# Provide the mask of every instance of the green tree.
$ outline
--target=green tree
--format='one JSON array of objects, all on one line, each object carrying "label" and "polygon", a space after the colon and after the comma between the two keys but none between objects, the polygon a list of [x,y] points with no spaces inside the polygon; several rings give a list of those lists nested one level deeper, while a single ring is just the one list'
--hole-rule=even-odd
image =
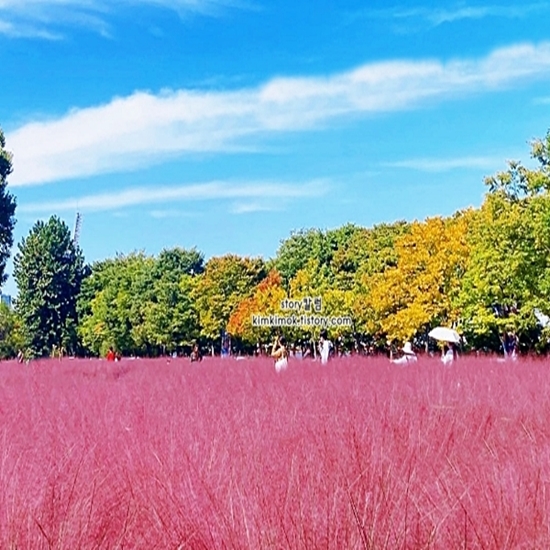
[{"label": "green tree", "polygon": [[203,256],[194,250],[173,249],[164,251],[156,258],[140,253],[120,256],[94,264],[91,275],[83,284],[79,304],[82,321],[79,330],[84,344],[94,354],[104,355],[110,346],[124,354],[155,355],[176,350],[187,345],[199,335],[198,319],[191,297],[194,280],[198,277],[190,274],[201,270]]},{"label": "green tree", "polygon": [[334,274],[334,280],[339,288],[351,289],[363,286],[363,279],[382,272],[387,268],[395,266],[397,262],[397,257],[395,249],[395,243],[396,239],[410,230],[410,223],[399,221],[392,224],[380,224],[370,228],[361,228],[353,232],[343,246],[339,247],[332,258],[331,269]]},{"label": "green tree", "polygon": [[16,222],[15,218],[16,200],[7,190],[7,179],[12,170],[12,154],[5,150],[5,136],[0,128],[0,286],[6,281],[5,267],[10,254],[13,243],[13,230]]},{"label": "green tree", "polygon": [[19,245],[19,250],[14,259],[14,275],[19,291],[16,301],[16,311],[22,322],[25,348],[34,356],[48,355],[54,346],[58,347],[63,346],[68,353],[76,353],[78,345],[77,327],[78,323],[77,308],[77,301],[85,271],[83,255],[79,247],[74,244],[68,225],[53,215],[48,222],[37,221],[27,237],[22,239]]},{"label": "green tree", "polygon": [[92,353],[103,355],[111,346],[124,354],[147,353],[148,340],[144,325],[145,313],[151,298],[156,260],[139,252],[127,255],[119,255],[115,258],[95,263],[92,267],[92,274],[83,282],[79,305],[82,317],[79,330],[83,343]]},{"label": "green tree", "polygon": [[198,318],[191,295],[194,283],[193,276],[183,274],[177,283],[166,276],[155,281],[153,285],[153,293],[151,299],[146,308],[144,318],[144,326],[146,338],[148,345],[154,348],[156,353],[163,353],[176,351],[185,346],[190,347],[193,341],[198,338],[200,330]]},{"label": "green tree", "polygon": [[19,319],[14,310],[13,310],[4,303],[0,303],[0,359],[9,359],[15,357],[19,349],[23,347],[23,342],[21,330],[21,324]]},{"label": "green tree", "polygon": [[462,290],[457,300],[468,339],[474,346],[498,349],[504,332],[515,332],[524,347],[545,347],[538,340],[540,332],[534,313],[535,308],[549,314],[550,290],[550,131],[544,139],[531,142],[531,157],[539,162],[539,166],[529,170],[519,162],[509,162],[508,170],[485,179],[488,193],[478,215],[477,222],[470,231],[471,255],[468,268],[462,282]]},{"label": "green tree", "polygon": [[525,167],[519,161],[508,161],[508,170],[496,173],[498,174],[485,178],[485,184],[488,188],[490,194],[503,196],[509,200],[518,200],[525,197],[532,197],[550,192],[550,129],[544,139],[536,139],[531,142],[531,152],[530,156],[538,162],[539,166],[533,169],[529,169]]},{"label": "green tree", "polygon": [[381,330],[379,319],[371,298],[371,292],[378,283],[380,275],[386,271],[397,266],[398,256],[396,245],[397,240],[411,231],[411,224],[403,221],[399,221],[391,224],[381,224],[355,232],[344,248],[338,249],[334,256],[331,268],[335,274],[333,288],[344,290],[352,293],[353,299],[347,298],[347,302],[351,304],[351,315],[354,321],[355,338],[359,341],[367,341],[374,345],[374,340],[379,341],[378,337]]},{"label": "green tree", "polygon": [[167,278],[178,283],[183,275],[200,275],[204,270],[204,257],[202,253],[195,248],[188,250],[177,247],[170,249],[165,249],[161,251],[156,261],[155,272],[157,278]]},{"label": "green tree", "polygon": [[365,229],[353,224],[347,224],[338,228],[325,231],[318,229],[311,229],[292,232],[290,237],[282,241],[275,258],[271,261],[271,267],[275,268],[283,277],[284,286],[288,289],[291,281],[298,272],[313,261],[319,266],[320,274],[326,280],[332,282],[341,271],[353,267],[345,263],[343,256],[350,245]]},{"label": "green tree", "polygon": [[537,307],[548,314],[550,295],[550,196],[546,195],[511,200],[500,194],[490,194],[479,212],[477,223],[473,226],[469,239],[471,243],[471,255],[467,270],[462,280],[462,290],[457,299],[468,340],[475,346],[497,349],[504,332],[511,331],[518,335],[524,344],[530,347],[535,344],[536,320],[533,312]]},{"label": "green tree", "polygon": [[281,275],[283,279],[283,283],[287,288],[294,276],[311,261],[316,261],[323,272],[328,276],[328,268],[334,252],[336,248],[324,232],[318,229],[309,229],[292,232],[290,237],[282,241],[273,263],[275,268]]}]

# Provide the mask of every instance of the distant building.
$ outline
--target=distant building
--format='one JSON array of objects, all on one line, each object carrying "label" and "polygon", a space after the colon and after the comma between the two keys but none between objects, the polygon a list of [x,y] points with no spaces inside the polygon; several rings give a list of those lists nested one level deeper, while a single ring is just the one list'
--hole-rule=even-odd
[{"label": "distant building", "polygon": [[11,295],[4,294],[0,294],[0,302],[6,304],[7,306],[11,308],[12,306],[12,299]]}]

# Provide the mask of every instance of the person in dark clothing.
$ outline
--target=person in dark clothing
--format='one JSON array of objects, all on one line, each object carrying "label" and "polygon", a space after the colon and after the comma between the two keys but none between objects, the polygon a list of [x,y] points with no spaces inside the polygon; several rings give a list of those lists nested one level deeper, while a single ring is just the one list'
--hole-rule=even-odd
[{"label": "person in dark clothing", "polygon": [[193,346],[190,357],[191,362],[198,362],[202,361],[202,356],[198,343],[195,343]]}]

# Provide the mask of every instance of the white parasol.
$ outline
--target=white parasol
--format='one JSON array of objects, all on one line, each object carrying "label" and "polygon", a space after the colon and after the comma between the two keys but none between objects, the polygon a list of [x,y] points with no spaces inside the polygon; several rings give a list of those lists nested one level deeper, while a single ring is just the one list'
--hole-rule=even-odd
[{"label": "white parasol", "polygon": [[437,327],[429,332],[428,336],[440,341],[447,342],[456,343],[460,343],[461,337],[456,331],[450,328],[444,327]]}]

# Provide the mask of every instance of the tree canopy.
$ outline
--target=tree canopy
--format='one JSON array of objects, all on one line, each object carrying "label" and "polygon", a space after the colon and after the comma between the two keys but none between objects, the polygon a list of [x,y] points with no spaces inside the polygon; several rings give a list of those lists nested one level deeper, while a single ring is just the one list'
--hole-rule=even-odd
[{"label": "tree canopy", "polygon": [[13,158],[12,154],[5,149],[6,143],[4,135],[0,127],[0,286],[4,284],[7,278],[5,271],[7,262],[11,253],[11,249],[13,245],[13,232],[16,221],[15,217],[16,201],[14,197],[7,189],[7,180],[13,169],[12,162]]},{"label": "tree canopy", "polygon": [[22,321],[25,348],[34,356],[41,356],[50,354],[54,346],[58,348],[63,347],[69,352],[76,353],[78,346],[77,329],[78,325],[77,302],[85,272],[84,258],[78,246],[74,243],[68,225],[53,215],[48,222],[39,221],[35,223],[28,236],[19,243],[19,250],[14,259],[14,276],[17,283],[19,292],[16,302],[16,310]]},{"label": "tree canopy", "polygon": [[[429,330],[438,325],[453,326],[465,336],[471,348],[499,350],[506,333],[513,332],[524,350],[548,351],[550,338],[550,132],[543,138],[531,143],[532,166],[527,167],[518,161],[509,162],[507,169],[485,179],[487,193],[480,207],[418,221],[399,221],[368,228],[350,224],[331,230],[303,229],[292,232],[269,261],[230,254],[205,260],[199,249],[164,248],[156,257],[137,252],[85,266],[81,251],[73,244],[67,227],[56,218],[37,223],[20,245],[15,260],[15,275],[20,291],[13,317],[1,311],[2,330],[12,338],[3,355],[11,353],[18,337],[36,354],[44,354],[54,345],[101,355],[111,346],[123,353],[153,355],[189,349],[196,340],[214,350],[219,348],[220,335],[228,329],[237,345],[246,348],[273,337],[274,327],[253,326],[253,315],[286,315],[281,305],[285,299],[300,301],[319,297],[323,316],[344,316],[352,319],[352,324],[329,328],[330,337],[358,347],[366,342],[379,349],[408,340],[424,346]],[[282,330],[294,343],[319,337],[319,328],[294,326]],[[11,155],[4,150],[4,140],[0,133],[0,173],[3,187],[11,170]],[[0,277],[4,267],[0,242]],[[4,203],[15,207],[7,193]]]}]

